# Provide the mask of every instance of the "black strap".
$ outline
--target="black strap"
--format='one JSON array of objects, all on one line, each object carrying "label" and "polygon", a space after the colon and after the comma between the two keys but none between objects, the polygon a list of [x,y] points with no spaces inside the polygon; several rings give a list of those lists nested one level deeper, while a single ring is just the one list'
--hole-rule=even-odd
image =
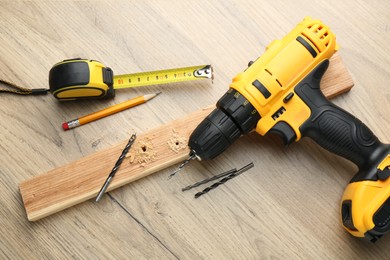
[{"label": "black strap", "polygon": [[46,89],[30,89],[21,87],[14,84],[10,82],[0,79],[0,83],[1,83],[5,84],[14,89],[0,89],[0,92],[13,94],[26,95],[41,95],[48,94],[46,93],[50,90]]}]

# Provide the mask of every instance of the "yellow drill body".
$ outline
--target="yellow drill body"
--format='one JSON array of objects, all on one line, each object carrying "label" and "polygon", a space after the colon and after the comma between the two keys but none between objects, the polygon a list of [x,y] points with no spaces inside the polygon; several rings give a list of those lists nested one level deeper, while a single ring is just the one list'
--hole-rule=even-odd
[{"label": "yellow drill body", "polygon": [[282,39],[274,41],[267,47],[266,52],[255,61],[250,63],[248,68],[234,77],[229,89],[217,103],[217,108],[195,129],[190,138],[191,158],[197,158],[202,160],[213,159],[224,151],[239,137],[253,130],[263,136],[269,133],[276,133],[283,137],[286,144],[297,141],[306,136],[311,138],[324,148],[353,162],[359,167],[359,171],[348,185],[342,200],[341,212],[343,225],[353,236],[364,237],[374,241],[390,230],[390,146],[382,143],[362,122],[344,110],[329,102],[322,93],[319,87],[320,81],[328,66],[330,57],[338,50],[335,35],[320,21],[307,17]]}]

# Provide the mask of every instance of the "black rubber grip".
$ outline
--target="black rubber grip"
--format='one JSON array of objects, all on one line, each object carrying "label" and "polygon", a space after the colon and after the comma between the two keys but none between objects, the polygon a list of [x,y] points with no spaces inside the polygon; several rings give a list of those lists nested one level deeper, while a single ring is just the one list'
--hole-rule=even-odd
[{"label": "black rubber grip", "polygon": [[64,63],[56,65],[49,71],[49,81],[50,91],[53,93],[63,88],[71,86],[86,85],[89,83],[90,77],[90,72],[89,67],[87,63],[83,61],[76,61],[74,62]]},{"label": "black rubber grip", "polygon": [[378,165],[388,154],[390,149],[388,145],[381,143],[371,130],[358,119],[346,111],[328,101],[322,93],[319,86],[320,81],[329,64],[328,59],[320,64],[317,68],[295,87],[295,91],[301,98],[311,109],[311,116],[300,128],[302,136],[306,136],[311,138],[324,148],[353,162],[359,167],[359,171],[352,181],[366,180],[370,179],[375,181],[377,178],[376,174]]},{"label": "black rubber grip", "polygon": [[[115,97],[115,90],[113,87],[113,71],[109,68],[102,68],[103,82],[107,85],[108,89],[106,90],[99,86],[87,86],[90,82],[90,71],[88,63],[84,60],[78,59],[71,59],[63,61],[66,63],[56,64],[49,72],[49,82],[50,92],[57,98],[63,100],[70,99],[68,100],[81,99],[106,99]],[[59,98],[61,92],[67,91],[67,87],[72,87],[77,86],[78,90],[83,93],[78,96],[73,95],[65,98],[63,97]],[[90,96],[88,90],[92,89],[101,94],[97,96],[96,95]],[[71,62],[66,62],[64,61],[73,61]]]}]

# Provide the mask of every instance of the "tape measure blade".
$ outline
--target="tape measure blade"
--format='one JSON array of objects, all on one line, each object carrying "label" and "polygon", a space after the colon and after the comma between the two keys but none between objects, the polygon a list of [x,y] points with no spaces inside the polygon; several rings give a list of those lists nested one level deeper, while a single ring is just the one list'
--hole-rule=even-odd
[{"label": "tape measure blade", "polygon": [[207,78],[213,78],[211,65],[201,65],[199,66],[195,66],[180,68],[166,70],[162,70],[147,72],[138,73],[132,74],[128,74],[118,75],[114,76],[114,89],[119,89],[137,87],[164,84],[180,82],[193,80],[197,80]]}]

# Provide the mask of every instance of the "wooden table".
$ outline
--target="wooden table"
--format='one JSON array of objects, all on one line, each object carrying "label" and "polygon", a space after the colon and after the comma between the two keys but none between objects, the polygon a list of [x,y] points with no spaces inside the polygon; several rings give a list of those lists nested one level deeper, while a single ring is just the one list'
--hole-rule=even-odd
[{"label": "wooden table", "polygon": [[[368,125],[382,141],[390,141],[389,99],[390,57],[388,46],[390,39],[390,1],[354,2],[332,1],[273,1],[267,4],[256,1],[129,1],[116,3],[107,1],[53,2],[0,2],[0,78],[31,88],[48,88],[48,72],[54,63],[68,58],[81,57],[99,60],[119,74],[211,63],[215,70],[215,83],[200,81],[186,84],[146,87],[118,92],[114,100],[60,103],[51,96],[21,96],[0,94],[0,189],[2,193],[0,200],[0,258],[21,259],[83,258],[121,259],[254,259],[267,258],[290,259],[388,259],[390,236],[385,236],[375,244],[353,238],[341,227],[339,207],[343,190],[356,171],[356,167],[348,161],[326,151],[307,138],[286,148],[278,138],[262,138],[254,133],[242,138],[220,157],[210,162],[194,162],[183,172],[168,182],[167,177],[175,168],[169,168],[111,192],[98,205],[91,200],[35,222],[27,220],[18,188],[20,182],[113,145],[128,138],[131,131],[144,132],[214,103],[226,90],[232,78],[246,67],[247,63],[260,55],[271,41],[282,37],[307,15],[322,19],[336,34],[341,48],[340,53],[355,82],[355,87],[349,93],[332,100],[355,115]],[[60,127],[63,122],[139,95],[157,92],[164,93],[146,104],[66,132]],[[256,164],[253,169],[197,200],[193,199],[194,192],[181,193],[182,187],[230,168],[239,167],[252,161]]]}]

